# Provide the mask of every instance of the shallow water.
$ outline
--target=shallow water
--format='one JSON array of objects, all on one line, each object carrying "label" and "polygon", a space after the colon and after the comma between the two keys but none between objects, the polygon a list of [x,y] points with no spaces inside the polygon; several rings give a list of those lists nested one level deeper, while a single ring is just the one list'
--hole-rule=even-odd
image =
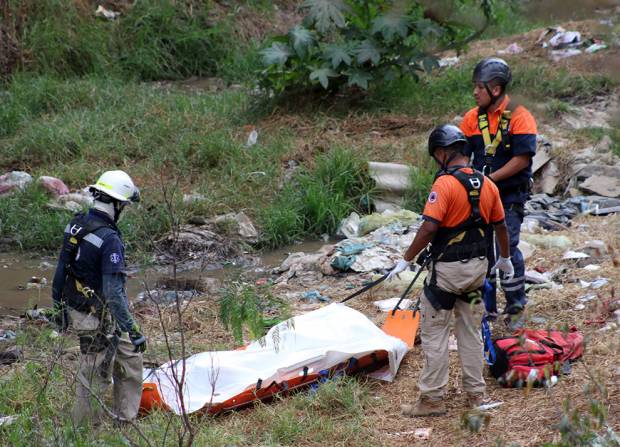
[{"label": "shallow water", "polygon": [[[52,303],[51,295],[52,291],[51,287],[57,261],[55,257],[47,256],[38,256],[32,253],[15,253],[0,253],[0,315],[16,315],[35,305],[39,307],[50,307]],[[258,265],[245,267],[231,266],[214,270],[198,271],[187,271],[177,276],[187,278],[209,277],[216,278],[224,282],[231,276],[235,276],[242,272],[251,272],[256,276],[269,276],[272,267],[279,265],[289,253],[302,251],[307,252],[315,252],[326,243],[321,241],[309,241],[260,254]],[[159,276],[171,276],[166,267],[158,267],[136,272],[128,276],[127,291],[130,301],[143,290],[145,281],[151,287]],[[33,284],[28,284],[33,277],[42,284],[38,287]]]}]

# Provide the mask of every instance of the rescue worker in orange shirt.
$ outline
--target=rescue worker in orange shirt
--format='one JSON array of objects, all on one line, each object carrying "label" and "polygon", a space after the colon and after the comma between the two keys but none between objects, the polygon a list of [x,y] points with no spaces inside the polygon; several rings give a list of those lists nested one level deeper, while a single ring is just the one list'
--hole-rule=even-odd
[{"label": "rescue worker in orange shirt", "polygon": [[[505,321],[510,331],[521,328],[524,322],[523,311],[527,302],[525,291],[525,266],[522,254],[518,247],[521,227],[524,215],[524,205],[529,196],[532,173],[532,158],[535,154],[537,127],[534,118],[524,106],[515,104],[505,92],[512,78],[510,67],[504,60],[497,58],[488,58],[479,62],[473,71],[474,95],[477,106],[467,112],[460,126],[469,143],[467,154],[473,156],[473,167],[486,175],[497,185],[505,212],[505,217],[510,243],[510,256],[516,273],[511,278],[501,277],[501,284],[506,298]],[[489,272],[493,301],[496,295],[496,271]],[[492,264],[495,253],[492,231],[488,236],[489,244],[489,258]],[[494,308],[491,312],[497,313],[496,302]]]},{"label": "rescue worker in orange shirt", "polygon": [[443,125],[433,130],[429,137],[428,148],[430,155],[441,167],[436,176],[423,213],[423,223],[403,258],[389,274],[388,279],[405,270],[416,256],[430,243],[431,247],[423,256],[430,255],[431,261],[420,302],[421,321],[420,333],[425,362],[418,384],[420,395],[415,405],[402,409],[405,414],[413,416],[443,415],[447,410],[443,399],[448,379],[448,343],[453,309],[455,318],[455,332],[462,371],[462,383],[471,407],[480,405],[485,393],[485,384],[483,376],[483,345],[479,329],[483,311],[481,291],[488,269],[486,232],[491,225],[496,230],[501,256],[492,269],[500,269],[507,278],[514,273],[509,256],[509,244],[504,212],[497,187],[485,175],[469,167],[469,157],[466,153],[467,139],[457,126]]}]

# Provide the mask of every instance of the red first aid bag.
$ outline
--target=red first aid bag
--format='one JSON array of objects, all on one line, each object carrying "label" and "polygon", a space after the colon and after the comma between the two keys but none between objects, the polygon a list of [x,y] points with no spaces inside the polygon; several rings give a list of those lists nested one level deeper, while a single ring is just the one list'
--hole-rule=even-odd
[{"label": "red first aid bag", "polygon": [[544,385],[550,377],[559,374],[564,363],[571,362],[582,356],[583,352],[583,335],[574,328],[569,332],[523,329],[515,332],[514,336],[496,339],[494,343],[496,354],[496,361],[490,368],[492,374],[502,386],[513,387],[522,386],[529,382],[536,386]]}]

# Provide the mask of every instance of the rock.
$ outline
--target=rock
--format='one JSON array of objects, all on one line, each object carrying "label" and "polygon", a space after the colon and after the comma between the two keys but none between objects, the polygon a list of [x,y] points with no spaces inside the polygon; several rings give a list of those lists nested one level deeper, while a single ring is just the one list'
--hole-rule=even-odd
[{"label": "rock", "polygon": [[247,242],[254,243],[258,241],[258,231],[256,230],[248,216],[242,212],[237,213],[230,213],[218,216],[213,219],[213,222],[217,225],[227,225],[229,224],[236,228],[236,231],[238,235]]},{"label": "rock", "polygon": [[539,185],[542,192],[551,195],[553,195],[560,180],[560,172],[556,162],[555,161],[551,161],[542,168],[541,174],[541,178],[539,182]]},{"label": "rock", "polygon": [[69,189],[63,181],[57,178],[49,176],[40,176],[37,181],[47,190],[57,197],[63,195],[69,194]]},{"label": "rock", "polygon": [[23,352],[21,348],[17,346],[13,346],[7,350],[0,353],[0,365],[9,365],[19,361],[23,360]]},{"label": "rock", "polygon": [[551,160],[550,147],[551,145],[541,137],[537,139],[538,147],[535,155],[532,160],[532,172],[535,173],[547,163]]},{"label": "rock", "polygon": [[595,149],[596,153],[601,153],[610,152],[613,145],[613,142],[609,135],[604,135],[602,139],[596,144]]},{"label": "rock", "polygon": [[579,188],[587,192],[597,194],[602,196],[615,198],[620,196],[620,177],[600,176],[593,176],[588,178],[583,182],[579,184]]},{"label": "rock", "polygon": [[20,189],[21,190],[25,189],[27,185],[31,183],[33,180],[31,175],[25,172],[21,171],[13,171],[8,173],[1,175],[0,178],[0,196],[10,193],[16,189]]}]

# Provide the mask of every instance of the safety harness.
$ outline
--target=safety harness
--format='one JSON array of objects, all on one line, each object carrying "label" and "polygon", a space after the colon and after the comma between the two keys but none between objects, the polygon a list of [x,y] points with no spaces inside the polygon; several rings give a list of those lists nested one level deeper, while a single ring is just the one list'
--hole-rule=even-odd
[{"label": "safety harness", "polygon": [[440,171],[436,177],[443,175],[453,175],[466,190],[471,210],[470,215],[466,221],[455,227],[440,227],[431,243],[430,254],[432,261],[430,279],[424,286],[425,295],[436,310],[442,309],[449,310],[453,308],[456,298],[469,302],[481,296],[478,290],[465,294],[454,294],[440,289],[437,285],[436,271],[435,266],[437,262],[454,262],[459,261],[465,263],[476,257],[483,259],[487,254],[487,246],[486,231],[489,224],[485,223],[480,214],[480,198],[485,176],[480,172],[475,170],[470,174],[459,170],[465,166],[456,166],[446,170]]},{"label": "safety harness", "polygon": [[77,259],[80,244],[85,238],[103,228],[107,228],[111,231],[115,231],[114,226],[100,219],[94,218],[87,219],[87,216],[83,213],[77,213],[69,224],[68,229],[69,236],[63,248],[67,261],[66,268],[67,276],[63,292],[63,299],[68,306],[79,311],[90,311],[93,307],[100,311],[103,306],[102,302],[93,288],[89,286],[84,278],[79,277],[74,268],[74,264]]},{"label": "safety harness", "polygon": [[492,162],[499,145],[503,142],[506,150],[510,150],[511,145],[510,132],[510,123],[515,104],[511,100],[506,108],[502,113],[496,134],[492,137],[490,133],[488,115],[486,110],[479,108],[478,113],[478,126],[483,138],[485,149],[483,174],[488,175],[492,172]]}]

